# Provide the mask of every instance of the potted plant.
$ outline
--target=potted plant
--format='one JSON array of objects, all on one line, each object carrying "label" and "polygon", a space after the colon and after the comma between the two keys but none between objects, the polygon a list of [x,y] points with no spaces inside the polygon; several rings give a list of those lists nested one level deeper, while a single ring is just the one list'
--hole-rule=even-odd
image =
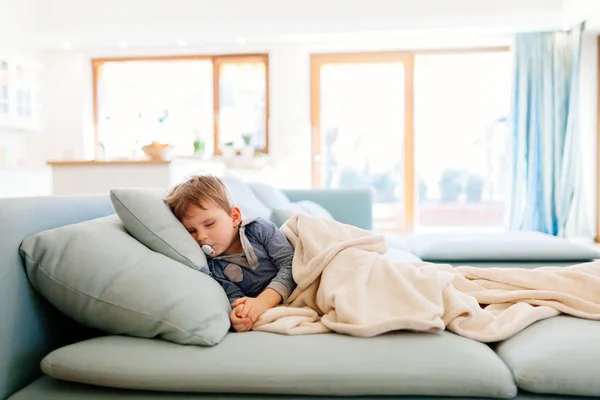
[{"label": "potted plant", "polygon": [[195,137],[195,139],[193,143],[193,155],[201,158],[205,156],[206,149],[205,144],[206,146],[205,141],[202,135],[200,130],[196,130],[194,131]]},{"label": "potted plant", "polygon": [[250,133],[246,133],[241,135],[243,143],[243,146],[240,152],[241,156],[245,158],[253,158],[254,156],[255,150],[251,143],[253,135]]},{"label": "potted plant", "polygon": [[234,147],[234,143],[233,141],[229,141],[224,143],[221,149],[221,155],[225,158],[230,158],[235,156],[236,152]]}]

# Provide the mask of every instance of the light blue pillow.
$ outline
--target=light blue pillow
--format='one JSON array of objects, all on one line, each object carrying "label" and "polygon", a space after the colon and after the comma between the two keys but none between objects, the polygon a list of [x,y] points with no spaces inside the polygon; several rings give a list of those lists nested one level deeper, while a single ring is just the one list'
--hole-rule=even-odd
[{"label": "light blue pillow", "polygon": [[290,218],[296,214],[307,214],[303,208],[298,205],[294,203],[291,203],[286,206],[282,208],[274,208],[271,213],[269,218],[271,222],[272,222],[279,228]]},{"label": "light blue pillow", "polygon": [[224,338],[230,327],[229,317],[230,305],[225,292],[217,282],[210,277],[150,249],[129,235],[117,215],[113,215],[37,233],[25,239],[22,244],[20,250],[25,262],[27,274],[34,288],[61,312],[83,325],[112,334],[151,338],[158,337],[175,343],[214,346]]},{"label": "light blue pillow", "polygon": [[235,176],[230,174],[225,174],[221,179],[228,189],[236,204],[242,212],[244,218],[255,217],[259,217],[265,219],[269,219],[269,217],[271,210],[262,203],[257,197],[248,185],[248,184]]},{"label": "light blue pillow", "polygon": [[168,205],[163,201],[169,191],[165,190],[138,188],[115,188],[110,191],[110,197],[116,212],[129,233],[139,241],[151,249],[185,265],[208,274],[208,266],[206,257],[198,244],[172,212]]},{"label": "light blue pillow", "polygon": [[272,210],[269,218],[276,226],[280,227],[291,217],[296,214],[304,214],[327,219],[334,219],[332,215],[324,208],[317,203],[307,200],[301,200],[303,201],[291,202],[281,207],[277,207]]},{"label": "light blue pillow", "polygon": [[260,182],[249,182],[248,185],[257,198],[268,208],[272,210],[276,208],[283,208],[292,203],[285,194],[285,193],[272,185]]},{"label": "light blue pillow", "polygon": [[314,201],[308,200],[301,200],[294,203],[299,206],[309,215],[317,217],[324,218],[332,220],[334,219],[331,213],[322,206]]},{"label": "light blue pillow", "polygon": [[514,232],[496,233],[483,232],[475,233],[418,234],[407,236],[405,239],[412,252],[424,260],[429,261],[588,261],[600,257],[600,253],[590,246],[586,246],[553,236],[538,232],[524,231],[512,231]]}]

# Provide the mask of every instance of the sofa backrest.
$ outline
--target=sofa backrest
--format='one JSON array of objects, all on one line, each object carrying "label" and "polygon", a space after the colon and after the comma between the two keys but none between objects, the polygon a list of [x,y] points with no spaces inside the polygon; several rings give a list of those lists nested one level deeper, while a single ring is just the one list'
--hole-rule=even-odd
[{"label": "sofa backrest", "polygon": [[67,196],[0,199],[0,399],[4,399],[38,377],[40,373],[39,363],[51,350],[96,334],[71,321],[60,313],[44,299],[38,295],[28,281],[19,251],[20,244],[26,237],[41,231],[112,214],[114,211],[108,195],[100,196]]},{"label": "sofa backrest", "polygon": [[269,220],[273,210],[277,208],[285,208],[293,202],[304,201],[312,201],[322,207],[338,221],[365,229],[373,229],[373,193],[371,189],[367,188],[339,189],[281,189],[267,183],[255,182],[245,182],[234,176],[227,174],[222,178],[245,217],[259,217]]},{"label": "sofa backrest", "polygon": [[[84,328],[66,317],[35,292],[28,280],[19,251],[20,244],[26,237],[41,231],[113,214],[115,211],[108,195],[58,196],[0,199],[0,399],[4,399],[40,375],[39,361],[53,349],[99,334]],[[250,216],[262,216],[268,220],[273,207],[284,206],[288,201],[311,200],[322,205],[339,221],[367,229],[372,229],[372,193],[369,189],[319,190],[310,189],[298,190],[280,190],[266,184],[247,184],[231,179],[226,181],[242,210]]]}]

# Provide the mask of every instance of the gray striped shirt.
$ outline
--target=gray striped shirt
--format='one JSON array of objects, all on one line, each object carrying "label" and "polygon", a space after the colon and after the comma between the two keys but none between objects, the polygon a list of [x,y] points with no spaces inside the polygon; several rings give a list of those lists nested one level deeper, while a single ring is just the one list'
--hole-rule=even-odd
[{"label": "gray striped shirt", "polygon": [[209,268],[211,275],[224,289],[231,303],[241,297],[256,297],[267,288],[271,288],[280,293],[284,302],[296,286],[292,274],[292,262],[294,250],[287,239],[274,223],[260,218],[244,219],[240,227],[239,235],[243,249],[243,253],[232,255],[222,255],[214,258],[208,257]]}]

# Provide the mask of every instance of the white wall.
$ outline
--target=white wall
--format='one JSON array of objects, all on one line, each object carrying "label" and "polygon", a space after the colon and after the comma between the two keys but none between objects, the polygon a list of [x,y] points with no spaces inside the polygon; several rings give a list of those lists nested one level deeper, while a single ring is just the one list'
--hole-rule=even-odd
[{"label": "white wall", "polygon": [[[28,10],[25,6],[25,2],[22,3],[18,0],[0,0],[0,59],[17,58],[21,58],[27,56],[29,52],[29,42],[30,36],[28,16]],[[18,159],[23,154],[26,143],[26,137],[18,134],[0,126],[0,150],[8,150],[7,158],[10,158],[10,164],[16,164]]]},{"label": "white wall", "polygon": [[600,21],[598,18],[600,15],[600,2],[596,0],[563,0],[562,8],[561,12],[562,16],[563,24],[566,27],[574,26],[582,21],[586,21],[587,28],[596,32],[600,29]]},{"label": "white wall", "polygon": [[167,2],[163,0],[38,0],[36,28],[40,42],[54,48],[67,40],[75,45],[84,44],[98,46],[113,45],[122,40],[138,45],[170,45],[183,36],[191,45],[234,43],[237,36],[245,36],[249,42],[280,40],[300,35],[318,35],[345,32],[392,31],[411,29],[428,29],[476,27],[490,29],[546,30],[560,28],[560,16],[563,0],[357,0],[306,0],[294,2],[277,0],[171,0]]},{"label": "white wall", "polygon": [[[44,164],[39,161],[37,150],[38,144],[42,135],[38,133],[28,133],[0,127],[0,148],[7,151],[7,165],[0,167],[0,197],[25,195],[46,194],[50,192],[50,180],[47,172],[39,166]],[[32,27],[35,8],[35,0],[0,0],[0,59],[5,59],[9,61],[30,62],[36,60],[37,52],[34,44]]]},{"label": "white wall", "polygon": [[305,50],[291,46],[282,46],[270,52],[270,64],[269,69],[271,86],[269,136],[270,153],[274,167],[274,179],[278,185],[290,187],[310,187],[311,171],[310,79],[310,54]]},{"label": "white wall", "polygon": [[46,161],[76,159],[87,159],[93,157],[93,146],[94,134],[93,129],[91,61],[82,54],[66,52],[43,51],[40,56],[44,66],[43,70],[40,75],[40,83],[41,89],[40,100],[43,105],[41,112],[44,133],[39,157]]},{"label": "white wall", "polygon": [[0,0],[0,53],[7,54],[11,56],[26,56],[32,54],[32,39],[33,33],[32,28],[34,12],[34,7],[33,0]]}]

